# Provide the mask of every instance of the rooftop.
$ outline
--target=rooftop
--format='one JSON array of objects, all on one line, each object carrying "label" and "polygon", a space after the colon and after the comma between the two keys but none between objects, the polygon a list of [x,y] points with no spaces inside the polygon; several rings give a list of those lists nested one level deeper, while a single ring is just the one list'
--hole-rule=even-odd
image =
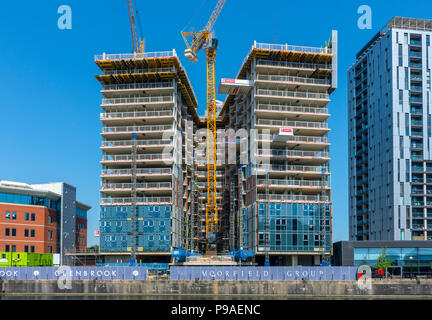
[{"label": "rooftop", "polygon": [[393,17],[390,21],[385,27],[390,28],[395,28],[408,29],[415,30],[428,31],[432,31],[432,20],[421,19],[402,17]]}]

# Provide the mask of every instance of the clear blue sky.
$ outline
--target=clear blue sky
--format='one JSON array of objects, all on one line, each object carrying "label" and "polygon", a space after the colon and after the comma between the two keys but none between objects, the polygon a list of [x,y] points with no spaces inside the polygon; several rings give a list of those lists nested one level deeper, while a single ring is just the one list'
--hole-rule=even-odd
[{"label": "clear blue sky", "polygon": [[[98,228],[101,145],[99,113],[101,98],[100,85],[94,77],[99,71],[94,62],[94,55],[104,53],[127,53],[131,51],[130,30],[126,0],[97,0],[27,1],[4,1],[0,15],[1,118],[0,133],[0,179],[34,183],[65,181],[76,186],[79,200],[93,206],[89,214],[88,245],[99,243],[92,233]],[[319,47],[331,36],[331,29],[339,30],[339,87],[332,95],[329,107],[331,115],[329,125],[332,130],[330,134],[333,208],[334,241],[348,239],[347,116],[346,70],[353,63],[358,50],[394,16],[402,16],[427,19],[432,11],[432,2],[428,0],[415,1],[415,5],[407,1],[332,1],[228,0],[215,26],[216,34],[220,41],[216,67],[217,77],[235,77],[254,40],[265,43],[273,43],[276,29],[276,43]],[[180,31],[189,24],[198,31],[204,26],[217,0],[160,1],[134,0],[139,11],[144,35],[147,41],[146,51],[159,51],[176,49],[192,83],[200,105],[199,113],[203,113],[205,106],[205,68],[203,56],[198,64],[192,64],[181,55],[185,47]],[[357,8],[364,3],[372,8],[372,30],[359,30]],[[59,30],[57,26],[59,5],[69,5],[72,9],[72,30]]]}]

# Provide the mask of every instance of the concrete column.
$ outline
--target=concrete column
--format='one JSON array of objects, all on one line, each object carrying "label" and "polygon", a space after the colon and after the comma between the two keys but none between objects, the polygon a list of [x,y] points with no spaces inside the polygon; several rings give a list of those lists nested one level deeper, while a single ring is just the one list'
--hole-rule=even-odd
[{"label": "concrete column", "polygon": [[292,255],[292,260],[291,258],[292,265],[293,267],[298,265],[298,256],[296,255]]},{"label": "concrete column", "polygon": [[315,266],[319,266],[320,264],[320,257],[319,255],[315,255],[314,258],[314,264]]}]

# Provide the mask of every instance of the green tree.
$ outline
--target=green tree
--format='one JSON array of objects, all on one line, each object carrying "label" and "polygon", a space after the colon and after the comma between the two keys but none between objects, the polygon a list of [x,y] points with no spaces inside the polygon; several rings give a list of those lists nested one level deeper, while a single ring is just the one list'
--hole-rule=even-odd
[{"label": "green tree", "polygon": [[97,252],[99,251],[99,247],[98,245],[94,245],[91,247],[87,248],[87,252]]},{"label": "green tree", "polygon": [[377,263],[372,266],[377,269],[381,269],[385,271],[386,269],[387,268],[393,265],[394,261],[395,260],[388,259],[386,255],[386,248],[382,248],[382,252],[379,256],[377,260]]}]

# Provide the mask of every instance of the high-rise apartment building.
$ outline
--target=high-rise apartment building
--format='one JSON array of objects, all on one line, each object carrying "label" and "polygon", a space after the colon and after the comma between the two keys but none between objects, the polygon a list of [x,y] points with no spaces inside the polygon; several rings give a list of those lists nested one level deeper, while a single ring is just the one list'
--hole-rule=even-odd
[{"label": "high-rise apartment building", "polygon": [[266,257],[274,264],[287,265],[316,265],[320,263],[320,256],[329,255],[331,250],[331,211],[329,155],[328,126],[330,94],[337,86],[337,32],[333,31],[331,39],[321,48],[255,43],[241,67],[236,79],[222,79],[220,91],[229,93],[221,112],[227,130],[233,129],[237,149],[234,163],[227,161],[226,189],[230,191],[227,197],[230,211],[230,226],[235,229],[230,234],[231,241],[236,245],[254,251],[258,262],[262,263]]},{"label": "high-rise apartment building", "polygon": [[[174,50],[165,52],[146,53],[137,58],[134,54],[103,55],[95,57],[96,63],[104,74],[95,76],[102,85],[103,94],[101,120],[103,124],[102,133],[102,168],[100,234],[101,252],[128,252],[135,249],[138,254],[169,255],[173,247],[183,246],[186,235],[185,220],[190,214],[191,171],[186,164],[185,132],[188,125],[196,126],[198,122],[196,99],[186,74]],[[137,209],[133,213],[133,203]]]},{"label": "high-rise apartment building", "polygon": [[348,70],[349,153],[349,230],[350,240],[432,240],[432,195],[431,100],[431,74],[432,54],[431,50],[432,20],[395,17],[358,52],[355,63]]},{"label": "high-rise apartment building", "polygon": [[[221,254],[241,247],[254,251],[257,263],[262,264],[268,255],[273,265],[318,265],[321,257],[331,253],[331,212],[328,127],[330,95],[337,86],[337,32],[334,31],[329,41],[322,48],[284,45],[254,44],[235,79],[224,79],[220,86],[220,93],[228,93],[217,120],[216,178],[218,213],[217,249]],[[105,262],[126,262],[131,252],[135,250],[139,261],[169,261],[171,250],[180,246],[188,250],[205,251],[206,237],[207,169],[206,144],[207,123],[205,119],[196,115],[197,102],[187,76],[174,51],[138,54],[117,54],[96,56],[96,63],[104,73],[96,76],[102,85],[102,156],[100,236],[101,251]]]}]

